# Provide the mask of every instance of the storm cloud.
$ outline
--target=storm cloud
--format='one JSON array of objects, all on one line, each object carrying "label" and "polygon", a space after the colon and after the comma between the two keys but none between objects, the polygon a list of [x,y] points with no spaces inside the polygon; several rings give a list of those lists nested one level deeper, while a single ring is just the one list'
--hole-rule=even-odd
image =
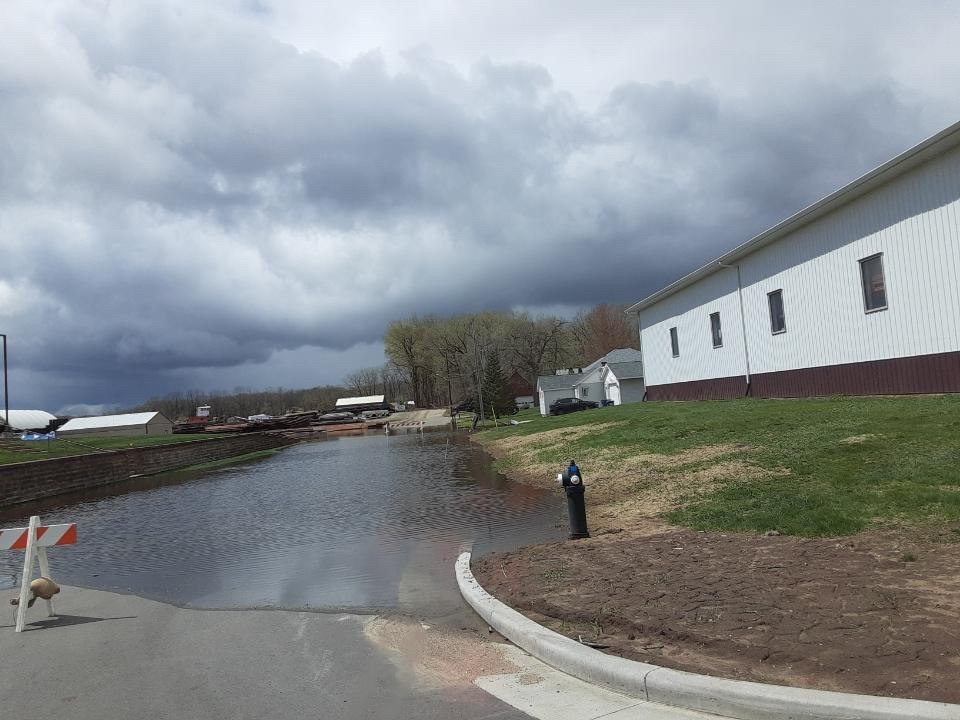
[{"label": "storm cloud", "polygon": [[[301,386],[337,381],[349,367],[373,364],[386,322],[405,315],[509,307],[570,307],[638,299],[859,175],[955,119],[953,87],[908,87],[894,60],[814,72],[798,65],[787,77],[758,77],[734,87],[704,66],[696,73],[627,68],[587,94],[567,63],[559,76],[571,78],[571,91],[539,57],[533,32],[527,59],[517,39],[508,51],[448,60],[413,35],[395,52],[361,46],[347,59],[296,43],[279,30],[283,6],[218,3],[65,3],[40,7],[24,2],[5,12],[0,38],[0,329],[10,336],[16,406],[60,407],[74,403],[130,403],[176,387]],[[866,47],[891,29],[884,23],[851,41]],[[930,24],[937,23],[939,6],[930,5]]]}]

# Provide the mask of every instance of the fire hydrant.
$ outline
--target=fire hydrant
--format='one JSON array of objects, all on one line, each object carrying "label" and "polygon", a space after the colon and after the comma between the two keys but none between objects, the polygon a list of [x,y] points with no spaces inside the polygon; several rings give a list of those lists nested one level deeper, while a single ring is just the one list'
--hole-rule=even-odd
[{"label": "fire hydrant", "polygon": [[587,527],[585,507],[583,476],[574,460],[570,460],[569,466],[556,477],[558,481],[564,489],[566,494],[570,528],[570,539],[581,539],[590,537]]}]

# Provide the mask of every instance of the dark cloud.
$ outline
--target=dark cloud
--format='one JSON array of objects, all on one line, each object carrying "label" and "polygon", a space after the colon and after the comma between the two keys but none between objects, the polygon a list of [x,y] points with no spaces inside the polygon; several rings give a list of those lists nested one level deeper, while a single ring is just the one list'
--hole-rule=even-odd
[{"label": "dark cloud", "polygon": [[[341,64],[273,39],[254,23],[274,10],[260,3],[246,3],[231,12],[180,6],[73,6],[51,12],[15,11],[0,33],[0,327],[15,340],[21,397],[40,405],[127,402],[198,379],[225,387],[262,362],[265,386],[336,382],[350,347],[378,340],[387,321],[403,315],[513,306],[544,307],[636,300],[934,132],[915,96],[884,77],[850,86],[803,75],[757,89],[726,92],[708,80],[617,83],[594,110],[581,105],[537,63],[482,60],[462,72],[421,46],[404,54],[405,67],[392,69],[378,51]],[[319,353],[340,351],[336,373],[321,366],[276,379],[269,363],[305,348]]]}]

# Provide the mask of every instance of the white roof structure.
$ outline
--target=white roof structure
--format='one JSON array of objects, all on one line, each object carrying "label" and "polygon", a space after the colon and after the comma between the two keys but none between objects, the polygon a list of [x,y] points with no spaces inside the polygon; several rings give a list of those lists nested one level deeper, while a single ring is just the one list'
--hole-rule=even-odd
[{"label": "white roof structure", "polygon": [[[9,424],[10,428],[19,430],[39,428],[44,428],[48,425],[50,421],[56,420],[55,416],[47,412],[39,410],[9,410]],[[5,417],[3,409],[0,407],[0,425],[2,425]]]},{"label": "white roof structure", "polygon": [[136,425],[145,425],[159,415],[159,412],[137,413],[79,418],[72,419],[60,427],[59,431],[65,431],[95,429]]},{"label": "white roof structure", "polygon": [[372,396],[341,398],[336,401],[336,407],[370,404],[383,403],[385,398],[385,395],[376,395]]}]

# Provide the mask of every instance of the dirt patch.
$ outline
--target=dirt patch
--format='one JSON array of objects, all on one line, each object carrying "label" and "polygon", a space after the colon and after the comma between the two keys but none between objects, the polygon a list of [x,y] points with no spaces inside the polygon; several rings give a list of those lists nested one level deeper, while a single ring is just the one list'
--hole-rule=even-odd
[{"label": "dirt patch", "polygon": [[[755,449],[747,445],[731,444],[715,444],[697,447],[673,454],[639,452],[622,447],[589,448],[577,452],[576,459],[584,471],[592,526],[598,530],[612,529],[650,520],[678,507],[684,501],[705,494],[731,481],[750,480],[789,474],[789,470],[763,468],[750,462],[749,456]],[[542,460],[543,454],[557,454],[562,447],[579,438],[617,426],[618,422],[558,429],[529,435],[500,439],[488,444],[487,448],[495,457],[506,460],[510,477],[525,483],[552,489],[556,487],[557,463]]]},{"label": "dirt patch", "polygon": [[377,616],[365,625],[365,634],[378,645],[386,649],[399,668],[419,686],[432,688],[471,685],[478,676],[517,673],[520,669],[507,659],[501,651],[501,646],[472,631],[456,631],[423,623],[411,618]]},{"label": "dirt patch", "polygon": [[860,444],[879,436],[875,434],[870,433],[864,434],[846,437],[840,440],[840,444]]},{"label": "dirt patch", "polygon": [[647,526],[640,532],[606,533],[588,540],[537,546],[475,560],[474,571],[481,584],[494,595],[561,633],[609,645],[612,654],[694,672],[793,686],[960,703],[960,563],[960,546],[910,539],[889,530],[840,539],[805,539],[663,529],[652,534]]}]

